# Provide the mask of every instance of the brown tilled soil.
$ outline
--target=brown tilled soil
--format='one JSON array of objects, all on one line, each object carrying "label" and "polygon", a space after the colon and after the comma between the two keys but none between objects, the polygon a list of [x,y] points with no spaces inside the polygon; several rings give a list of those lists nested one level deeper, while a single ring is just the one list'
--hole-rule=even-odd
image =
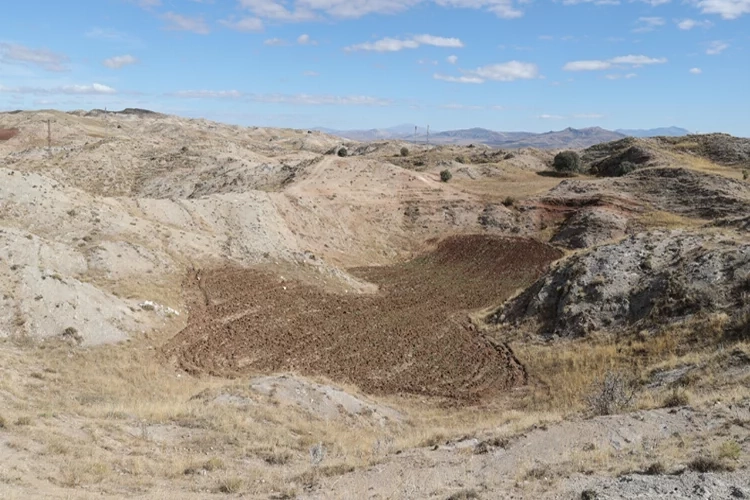
[{"label": "brown tilled soil", "polygon": [[306,375],[323,375],[341,382],[353,383],[369,393],[412,393],[468,400],[525,383],[525,370],[506,346],[494,344],[473,329],[467,312],[500,303],[518,289],[532,283],[561,252],[533,239],[491,237],[475,235],[449,238],[439,243],[434,251],[399,266],[351,269],[355,275],[380,286],[375,295],[352,295],[332,293],[258,269],[224,268],[201,272],[190,277],[188,284],[193,296],[188,326],[165,346],[163,352],[186,371],[228,376],[246,373],[292,371]]},{"label": "brown tilled soil", "polygon": [[0,128],[0,141],[8,140],[14,137],[18,134],[18,130],[16,129],[4,129]]}]

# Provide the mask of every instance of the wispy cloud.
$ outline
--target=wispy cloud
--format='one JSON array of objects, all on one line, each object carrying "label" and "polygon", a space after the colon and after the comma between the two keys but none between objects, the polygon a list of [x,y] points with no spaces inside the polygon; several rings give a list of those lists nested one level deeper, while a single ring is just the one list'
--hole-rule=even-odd
[{"label": "wispy cloud", "polygon": [[605,75],[605,78],[609,80],[631,79],[637,77],[637,73],[629,73],[625,74],[609,74]]},{"label": "wispy cloud", "polygon": [[665,25],[666,21],[660,17],[640,17],[636,22],[637,27],[632,30],[636,33],[641,33],[653,31],[658,27]]},{"label": "wispy cloud", "polygon": [[625,66],[638,67],[647,65],[662,64],[667,62],[667,58],[654,58],[642,55],[628,55],[626,56],[620,56],[607,60],[591,60],[573,61],[565,64],[562,70],[569,71],[593,71],[606,70],[618,66]]},{"label": "wispy cloud", "polygon": [[190,17],[169,11],[161,16],[167,23],[165,29],[175,31],[186,31],[202,35],[206,35],[210,33],[210,30],[202,17]]},{"label": "wispy cloud", "polygon": [[236,20],[231,19],[220,20],[219,23],[230,29],[243,32],[258,32],[263,31],[264,27],[263,21],[256,17],[244,17]]},{"label": "wispy cloud", "polygon": [[395,52],[407,49],[415,49],[423,45],[448,48],[460,48],[464,47],[464,43],[458,38],[449,38],[424,34],[405,39],[399,39],[387,37],[373,42],[368,42],[347,46],[344,50],[348,52],[361,51],[390,52]]},{"label": "wispy cloud", "polygon": [[300,45],[316,45],[319,43],[311,38],[310,35],[306,34],[301,34],[297,39],[297,43]]},{"label": "wispy cloud", "polygon": [[289,42],[283,39],[279,38],[272,38],[264,40],[263,44],[267,46],[285,46],[289,45]]},{"label": "wispy cloud", "polygon": [[364,106],[387,106],[393,104],[392,100],[366,96],[345,96],[301,94],[264,94],[246,93],[236,90],[183,90],[165,94],[169,97],[189,99],[222,99],[243,100],[256,102],[301,105],[331,105]]},{"label": "wispy cloud", "polygon": [[548,120],[561,120],[565,118],[565,117],[561,115],[549,114],[542,114],[538,116],[539,119]]},{"label": "wispy cloud", "polygon": [[713,41],[709,43],[709,44],[706,50],[706,54],[711,55],[718,55],[731,46],[727,43],[722,41]]},{"label": "wispy cloud", "polygon": [[539,77],[539,70],[537,64],[515,61],[511,61],[506,63],[494,64],[483,66],[473,70],[461,70],[462,76],[453,76],[436,73],[433,78],[439,80],[456,83],[466,83],[479,84],[489,81],[508,82],[518,80],[522,80],[535,79]]},{"label": "wispy cloud", "polygon": [[37,66],[47,71],[58,72],[66,71],[69,69],[67,65],[69,61],[68,56],[45,49],[35,49],[20,44],[0,43],[0,61],[10,63],[27,64]]},{"label": "wispy cloud", "polygon": [[6,93],[17,94],[48,95],[62,94],[73,95],[112,95],[117,94],[117,90],[109,86],[97,83],[87,85],[67,85],[63,86],[46,88],[42,87],[5,87],[0,84],[0,92]]},{"label": "wispy cloud", "polygon": [[690,74],[697,75],[702,74],[702,70],[700,68],[694,67],[696,68],[691,68],[689,71]]},{"label": "wispy cloud", "polygon": [[[240,6],[248,10],[258,17],[283,22],[297,22],[319,20],[323,20],[327,18],[353,19],[372,14],[397,14],[410,9],[420,4],[431,2],[445,8],[483,9],[501,18],[514,19],[522,16],[523,12],[514,4],[514,0],[354,0],[296,0],[292,1],[276,0],[239,0]],[[519,5],[527,2],[525,0],[518,0]]]},{"label": "wispy cloud", "polygon": [[449,64],[456,64],[458,60],[458,56],[454,55],[451,55],[447,57],[446,60]]},{"label": "wispy cloud", "polygon": [[137,63],[138,59],[131,55],[124,55],[120,56],[117,56],[103,60],[103,64],[107,67],[113,69],[118,69],[128,65],[132,65]]},{"label": "wispy cloud", "polygon": [[745,14],[750,14],[750,0],[698,0],[696,4],[704,14],[714,14],[719,15],[724,19],[731,20],[736,19]]},{"label": "wispy cloud", "polygon": [[675,22],[679,29],[687,31],[699,27],[708,28],[714,25],[712,22],[707,20],[701,21],[685,18],[687,19],[675,20]]}]

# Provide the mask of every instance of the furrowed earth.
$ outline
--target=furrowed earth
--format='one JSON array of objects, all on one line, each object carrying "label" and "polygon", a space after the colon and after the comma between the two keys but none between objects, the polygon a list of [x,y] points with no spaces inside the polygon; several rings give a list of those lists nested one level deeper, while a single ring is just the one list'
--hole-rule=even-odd
[{"label": "furrowed earth", "polygon": [[248,128],[130,109],[119,112],[0,112],[0,454],[0,498],[517,498],[743,498],[750,495],[750,270],[748,140],[719,134],[674,138],[624,139],[580,150],[581,171],[570,177],[551,170],[555,151],[450,145],[434,146],[396,141],[359,143],[308,130]]}]

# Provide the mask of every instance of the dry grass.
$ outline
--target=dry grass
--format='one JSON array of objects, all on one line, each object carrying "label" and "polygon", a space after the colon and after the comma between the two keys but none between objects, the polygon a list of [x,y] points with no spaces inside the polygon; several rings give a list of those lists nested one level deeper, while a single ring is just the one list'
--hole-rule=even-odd
[{"label": "dry grass", "polygon": [[673,213],[661,211],[650,211],[638,217],[637,222],[644,226],[646,230],[657,229],[669,229],[696,228],[704,225],[706,221],[701,220],[678,215]]},{"label": "dry grass", "polygon": [[[635,406],[641,408],[656,408],[668,404],[686,403],[693,399],[696,403],[711,397],[717,387],[734,386],[736,391],[745,392],[738,384],[738,380],[727,379],[721,375],[724,371],[723,358],[727,350],[717,351],[716,346],[722,344],[725,349],[748,350],[748,344],[729,340],[724,337],[727,316],[720,314],[697,319],[687,324],[669,326],[657,334],[641,334],[615,338],[608,336],[591,336],[585,339],[547,343],[514,343],[512,347],[520,361],[526,366],[534,388],[516,402],[516,408],[526,411],[544,411],[566,415],[583,411],[592,385],[603,379],[608,372],[620,372],[629,375],[637,383],[643,384],[650,379],[652,373],[687,365],[701,366],[702,370],[693,392],[671,388],[666,394],[642,391],[636,399]],[[729,397],[731,392],[723,392]]]}]

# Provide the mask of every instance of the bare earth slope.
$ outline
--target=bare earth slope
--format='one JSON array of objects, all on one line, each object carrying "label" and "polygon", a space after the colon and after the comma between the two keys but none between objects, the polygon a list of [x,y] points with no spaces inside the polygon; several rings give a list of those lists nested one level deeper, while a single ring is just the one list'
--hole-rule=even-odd
[{"label": "bare earth slope", "polygon": [[202,292],[191,305],[189,326],[166,346],[166,354],[175,358],[181,367],[191,372],[202,371],[225,376],[243,373],[293,371],[307,375],[325,375],[333,379],[354,384],[371,393],[413,393],[464,399],[472,399],[525,383],[525,372],[506,346],[494,344],[476,333],[465,315],[470,311],[492,305],[533,281],[560,252],[533,240],[474,237],[453,237],[440,243],[435,251],[399,266],[355,269],[352,273],[379,286],[378,294],[358,296],[326,292],[292,280],[284,280],[259,271],[231,269],[203,272],[193,280]]}]

